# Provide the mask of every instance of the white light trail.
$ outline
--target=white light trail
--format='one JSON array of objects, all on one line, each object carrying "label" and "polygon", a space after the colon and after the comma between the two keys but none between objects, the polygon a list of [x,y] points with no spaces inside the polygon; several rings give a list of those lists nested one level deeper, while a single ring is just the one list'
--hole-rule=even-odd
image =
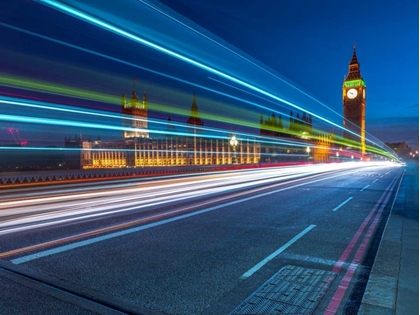
[{"label": "white light trail", "polygon": [[[128,187],[120,188],[117,184],[115,189],[96,192],[83,191],[67,195],[58,195],[47,197],[33,198],[26,200],[3,201],[0,205],[0,234],[6,234],[18,231],[27,230],[90,218],[99,217],[121,212],[138,211],[152,207],[166,205],[178,202],[212,196],[214,197],[222,193],[231,193],[261,185],[280,183],[285,183],[290,180],[332,171],[357,169],[364,166],[372,167],[380,164],[370,163],[344,163],[290,167],[250,170],[243,170],[226,174],[205,175],[186,178],[169,179],[141,184],[137,187]],[[382,162],[381,166],[390,166]]]}]

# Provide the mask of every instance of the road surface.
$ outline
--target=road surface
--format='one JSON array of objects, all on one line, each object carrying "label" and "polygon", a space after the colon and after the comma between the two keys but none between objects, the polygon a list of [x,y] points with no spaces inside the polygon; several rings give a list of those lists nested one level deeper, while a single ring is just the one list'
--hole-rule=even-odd
[{"label": "road surface", "polygon": [[402,176],[404,168],[394,164],[343,163],[326,165],[302,166],[213,173],[85,185],[66,185],[43,188],[2,191],[0,209],[0,290],[8,293],[1,295],[0,314],[122,314],[269,314],[281,311],[286,314],[356,314],[383,229]]}]

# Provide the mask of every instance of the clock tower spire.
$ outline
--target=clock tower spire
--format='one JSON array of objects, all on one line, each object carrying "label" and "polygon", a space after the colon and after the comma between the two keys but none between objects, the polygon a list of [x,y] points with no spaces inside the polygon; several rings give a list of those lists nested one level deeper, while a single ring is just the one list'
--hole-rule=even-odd
[{"label": "clock tower spire", "polygon": [[349,80],[362,79],[360,71],[360,66],[357,58],[356,51],[356,43],[354,43],[353,48],[353,54],[351,60],[349,64],[349,68],[347,76],[345,80]]},{"label": "clock tower spire", "polygon": [[348,73],[344,80],[342,90],[344,125],[347,131],[344,131],[344,137],[348,142],[348,146],[359,149],[362,155],[366,154],[365,133],[365,116],[366,94],[366,85],[361,75],[360,68],[356,53],[356,44],[354,43],[352,56],[348,68]]}]

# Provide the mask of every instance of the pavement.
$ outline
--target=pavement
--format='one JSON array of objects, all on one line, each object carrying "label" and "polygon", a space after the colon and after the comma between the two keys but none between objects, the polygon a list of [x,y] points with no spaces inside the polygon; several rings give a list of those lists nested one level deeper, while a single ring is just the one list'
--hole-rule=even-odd
[{"label": "pavement", "polygon": [[363,315],[412,315],[419,314],[419,166],[418,161],[408,161],[400,188],[398,192],[381,241],[358,314]]}]

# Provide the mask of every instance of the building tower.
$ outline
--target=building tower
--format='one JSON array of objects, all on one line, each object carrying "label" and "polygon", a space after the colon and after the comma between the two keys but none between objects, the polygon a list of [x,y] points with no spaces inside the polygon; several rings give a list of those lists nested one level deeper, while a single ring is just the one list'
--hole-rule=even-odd
[{"label": "building tower", "polygon": [[190,116],[187,121],[188,124],[199,126],[203,126],[203,122],[200,118],[199,116],[197,103],[196,100],[196,96],[194,92],[193,96],[193,100],[191,108],[191,112]]},{"label": "building tower", "polygon": [[142,102],[140,102],[136,93],[135,88],[135,83],[137,80],[135,77],[133,84],[133,89],[131,95],[131,101],[127,102],[124,91],[122,94],[122,116],[123,114],[122,124],[124,129],[123,134],[123,138],[149,138],[148,125],[148,105],[146,92],[144,92],[143,98]]},{"label": "building tower", "polygon": [[[193,127],[191,128],[187,128],[187,133],[193,133],[193,146],[189,149],[190,153],[192,149],[193,153],[192,157],[194,165],[197,165],[197,140],[196,138],[197,130],[196,126],[202,126],[204,125],[202,120],[200,119],[198,111],[198,106],[196,100],[196,96],[194,92],[193,96],[193,100],[191,108],[191,112],[190,116],[187,121],[187,124],[193,125]],[[199,129],[198,131],[199,133],[203,130]]]},{"label": "building tower", "polygon": [[[365,134],[365,115],[366,93],[366,85],[360,73],[360,65],[357,59],[356,52],[356,46],[354,43],[352,59],[349,64],[349,68],[347,76],[344,80],[342,89],[344,126],[348,131],[344,131],[344,138],[355,141],[360,144],[360,150],[362,155],[366,154]],[[354,145],[358,145],[355,142]]]}]

